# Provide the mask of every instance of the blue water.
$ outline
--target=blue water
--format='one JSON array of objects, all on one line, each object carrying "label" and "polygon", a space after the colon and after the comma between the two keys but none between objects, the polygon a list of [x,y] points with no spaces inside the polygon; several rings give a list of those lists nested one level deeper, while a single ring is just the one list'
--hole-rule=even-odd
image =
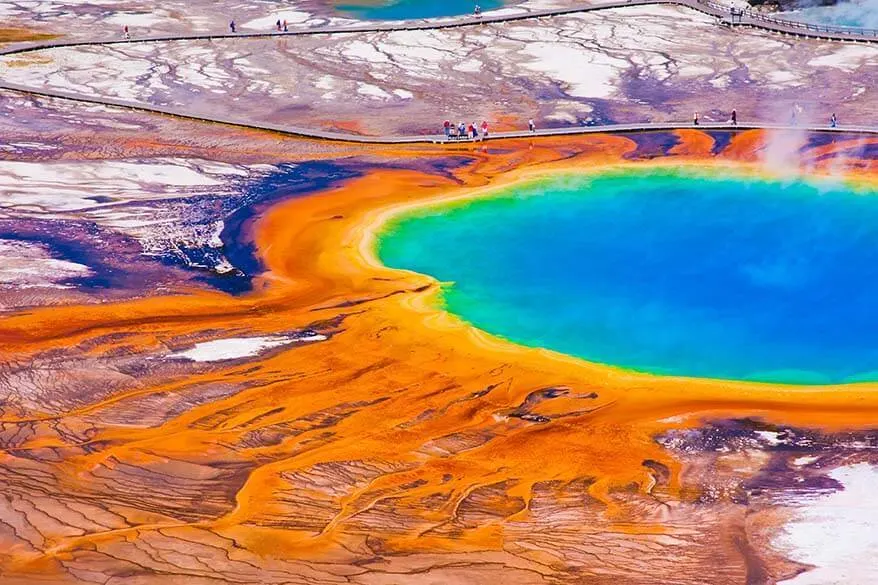
[{"label": "blue water", "polygon": [[868,28],[878,28],[878,2],[871,0],[871,3],[864,1],[856,1],[844,2],[831,6],[817,6],[779,14],[783,18],[816,24]]},{"label": "blue water", "polygon": [[504,0],[485,0],[477,2],[469,0],[391,0],[382,2],[378,1],[360,5],[345,2],[337,5],[338,10],[361,19],[370,20],[402,20],[454,16],[472,14],[477,3],[485,11],[494,9],[504,6]]},{"label": "blue water", "polygon": [[389,223],[378,244],[378,255],[386,265],[429,274],[443,282],[444,307],[482,329],[522,344],[549,348],[597,362],[658,374],[798,383],[833,383],[878,378],[878,193],[825,182],[784,182],[733,176],[694,175],[679,171],[562,176],[521,185],[494,197],[417,212]]}]

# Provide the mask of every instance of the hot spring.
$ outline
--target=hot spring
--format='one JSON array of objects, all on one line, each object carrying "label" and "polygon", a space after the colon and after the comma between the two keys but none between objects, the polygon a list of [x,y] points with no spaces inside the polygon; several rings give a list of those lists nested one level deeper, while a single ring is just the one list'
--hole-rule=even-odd
[{"label": "hot spring", "polygon": [[563,174],[521,183],[475,199],[445,203],[404,213],[385,225],[376,247],[379,258],[388,266],[431,275],[442,283],[442,307],[481,329],[520,344],[547,348],[595,362],[652,374],[808,384],[878,380],[878,199],[873,188],[818,178],[787,180],[713,170],[631,168],[591,174]]},{"label": "hot spring", "polygon": [[878,0],[852,0],[824,6],[816,2],[812,6],[789,12],[780,14],[782,17],[814,24],[841,26],[878,29]]},{"label": "hot spring", "polygon": [[502,0],[404,0],[376,1],[364,0],[358,1],[346,0],[338,3],[336,7],[340,12],[363,19],[372,20],[400,20],[455,16],[472,14],[477,4],[484,10],[492,10],[503,6],[506,2]]}]

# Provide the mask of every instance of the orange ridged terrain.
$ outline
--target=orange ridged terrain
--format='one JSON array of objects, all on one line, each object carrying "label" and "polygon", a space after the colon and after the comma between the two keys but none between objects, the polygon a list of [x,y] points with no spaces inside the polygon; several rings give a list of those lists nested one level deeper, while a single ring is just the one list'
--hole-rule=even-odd
[{"label": "orange ridged terrain", "polygon": [[[726,150],[731,156],[710,158],[712,137],[683,130],[670,158],[629,160],[637,145],[628,138],[605,136],[509,142],[465,152],[474,161],[450,177],[381,167],[336,189],[276,204],[256,222],[253,238],[266,270],[252,293],[239,297],[202,291],[97,306],[32,309],[0,320],[1,368],[18,383],[19,403],[1,406],[0,583],[460,583],[769,583],[802,569],[771,548],[770,540],[786,518],[782,507],[756,506],[737,497],[733,480],[757,475],[769,459],[757,450],[721,460],[685,457],[664,447],[655,438],[674,429],[699,428],[709,421],[748,418],[825,433],[871,428],[878,413],[876,385],[806,388],[638,375],[499,341],[435,309],[438,285],[428,277],[383,268],[372,259],[370,245],[380,223],[401,206],[477,193],[531,174],[614,165],[727,164],[757,168],[765,137],[759,132],[738,133]],[[295,344],[233,362],[192,362],[164,359],[168,352],[222,337],[288,334],[305,330],[325,334],[328,340]],[[803,150],[802,163],[820,172],[832,147]],[[876,180],[874,162],[860,161],[858,173],[866,181]],[[27,394],[37,378],[52,394]]]}]

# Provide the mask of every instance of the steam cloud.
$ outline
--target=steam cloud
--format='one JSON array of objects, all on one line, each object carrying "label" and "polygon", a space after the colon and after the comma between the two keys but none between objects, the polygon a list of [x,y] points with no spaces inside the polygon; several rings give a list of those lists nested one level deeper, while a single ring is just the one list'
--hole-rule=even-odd
[{"label": "steam cloud", "polygon": [[878,0],[853,0],[839,3],[833,6],[823,6],[819,0],[807,0],[796,3],[803,9],[801,13],[810,21],[816,23],[855,26],[878,29]]}]

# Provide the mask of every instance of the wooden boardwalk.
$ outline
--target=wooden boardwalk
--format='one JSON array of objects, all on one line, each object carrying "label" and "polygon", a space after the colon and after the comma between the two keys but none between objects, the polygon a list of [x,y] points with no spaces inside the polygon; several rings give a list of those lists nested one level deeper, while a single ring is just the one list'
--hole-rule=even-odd
[{"label": "wooden boardwalk", "polygon": [[608,0],[571,7],[497,14],[486,13],[478,17],[472,15],[453,18],[418,20],[367,22],[362,24],[342,26],[320,26],[293,29],[287,32],[221,33],[153,36],[81,41],[69,41],[59,40],[17,45],[0,51],[1,56],[55,48],[95,46],[122,44],[246,38],[290,37],[311,35],[447,29],[452,28],[518,21],[634,6],[655,5],[680,5],[716,17],[721,24],[754,28],[804,38],[849,42],[878,43],[878,29],[815,25],[772,17],[768,15],[749,10],[733,15],[729,7],[710,0]]},{"label": "wooden boardwalk", "polygon": [[[207,116],[189,113],[169,107],[157,106],[100,96],[92,96],[57,90],[46,90],[0,82],[0,88],[35,96],[123,108],[129,110],[172,116],[177,118],[233,126],[248,129],[266,131],[297,137],[338,142],[380,145],[435,144],[450,146],[473,146],[483,141],[448,139],[439,134],[430,135],[366,136],[291,126],[254,122],[229,116]],[[756,129],[822,132],[846,134],[878,135],[878,127],[860,126],[845,126],[834,128],[824,125],[806,125],[796,126],[769,124],[757,122],[734,125],[727,123],[703,123],[697,126],[691,123],[675,122],[642,122],[644,123],[615,124],[538,129],[534,132],[524,130],[520,131],[491,133],[487,141],[553,136],[565,136],[606,133],[630,133],[687,129],[738,131]]]},{"label": "wooden boardwalk", "polygon": [[[81,47],[124,44],[247,38],[293,37],[297,36],[442,29],[525,20],[625,7],[663,4],[684,6],[715,17],[723,25],[750,27],[794,36],[835,41],[878,43],[878,30],[819,26],[778,19],[750,11],[739,11],[734,14],[724,5],[708,0],[610,0],[576,7],[476,16],[429,20],[370,22],[352,26],[302,28],[285,32],[200,34],[140,37],[121,39],[78,41],[52,41],[19,45],[0,51],[1,56],[66,47]],[[1,81],[0,89],[43,97],[67,100],[172,116],[179,118],[273,132],[305,138],[364,144],[435,144],[460,145],[473,144],[473,140],[446,140],[443,135],[367,136],[257,122],[225,116],[207,116],[189,113],[169,107],[45,88],[25,86]],[[492,133],[489,140],[545,136],[660,131],[695,128],[691,123],[667,122],[646,122],[633,124],[618,124],[540,129],[533,133],[527,131]],[[852,126],[833,128],[826,126],[786,126],[755,122],[736,125],[705,123],[696,128],[717,130],[786,129],[876,135],[878,127]]]}]

